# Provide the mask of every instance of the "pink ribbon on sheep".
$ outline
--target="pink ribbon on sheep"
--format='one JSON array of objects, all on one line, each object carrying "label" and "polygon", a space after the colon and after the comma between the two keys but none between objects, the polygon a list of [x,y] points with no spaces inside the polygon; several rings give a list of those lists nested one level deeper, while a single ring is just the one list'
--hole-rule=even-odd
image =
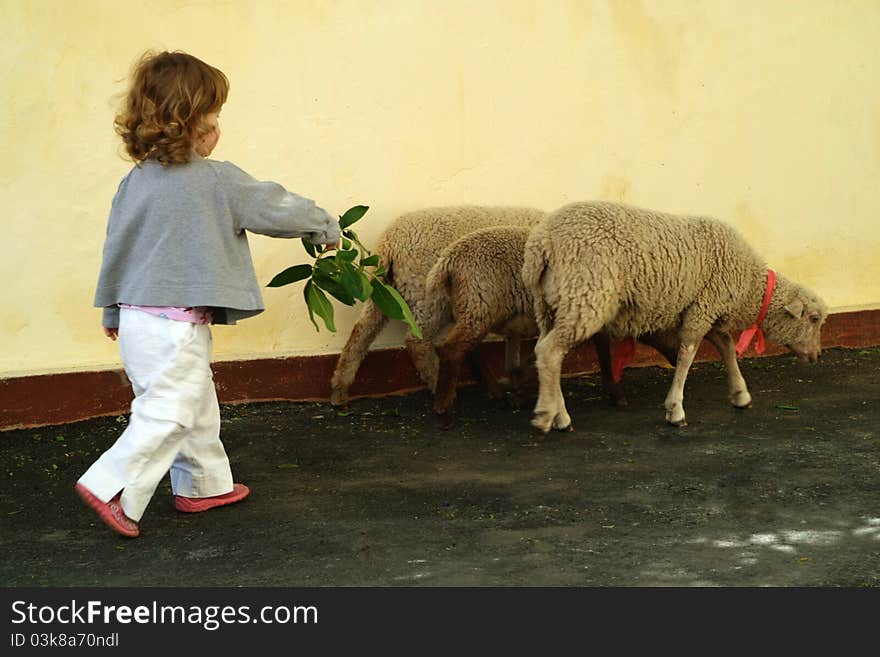
[{"label": "pink ribbon on sheep", "polygon": [[765,342],[763,333],[760,327],[767,313],[772,297],[776,281],[776,275],[774,270],[768,268],[767,277],[767,282],[761,309],[755,323],[744,330],[741,334],[736,346],[736,350],[737,356],[741,356],[743,352],[747,349],[753,338],[756,336],[755,350],[759,355],[765,351]]}]

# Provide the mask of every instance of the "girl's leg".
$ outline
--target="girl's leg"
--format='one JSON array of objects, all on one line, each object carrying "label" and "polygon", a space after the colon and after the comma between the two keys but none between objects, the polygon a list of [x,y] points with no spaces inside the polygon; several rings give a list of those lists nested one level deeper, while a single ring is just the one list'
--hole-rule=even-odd
[{"label": "girl's leg", "polygon": [[170,474],[172,489],[175,495],[196,498],[211,497],[228,493],[233,490],[233,479],[227,455],[219,436],[220,430],[220,410],[210,368],[210,351],[211,339],[209,326],[197,326],[196,329],[207,333],[208,350],[206,355],[208,359],[204,370],[207,374],[198,403],[194,408],[195,412],[193,426],[180,446],[171,466]]},{"label": "girl's leg", "polygon": [[195,420],[204,392],[206,378],[210,382],[210,334],[206,327],[161,318],[137,310],[121,309],[119,339],[123,362],[135,393],[128,427],[116,442],[89,469],[79,480],[96,498],[106,503],[122,490],[121,503],[125,515],[136,521],[141,518],[158,484],[168,471],[186,437],[195,424]]}]

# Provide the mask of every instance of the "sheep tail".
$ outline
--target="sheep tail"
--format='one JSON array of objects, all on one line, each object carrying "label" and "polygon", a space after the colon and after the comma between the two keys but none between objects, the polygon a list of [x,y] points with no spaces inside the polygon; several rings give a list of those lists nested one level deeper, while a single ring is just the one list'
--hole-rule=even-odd
[{"label": "sheep tail", "polygon": [[440,297],[448,299],[450,286],[452,282],[452,273],[447,259],[441,256],[433,265],[426,276],[425,287],[428,298],[436,298]]},{"label": "sheep tail", "polygon": [[543,236],[537,231],[541,230],[537,227],[525,244],[524,261],[522,272],[523,284],[533,293],[539,291],[541,279],[548,263]]},{"label": "sheep tail", "polygon": [[522,270],[522,277],[525,288],[532,296],[536,320],[542,335],[547,333],[553,326],[553,313],[546,303],[542,283],[543,277],[549,263],[549,245],[540,226],[535,228],[526,243],[524,254],[524,262]]}]

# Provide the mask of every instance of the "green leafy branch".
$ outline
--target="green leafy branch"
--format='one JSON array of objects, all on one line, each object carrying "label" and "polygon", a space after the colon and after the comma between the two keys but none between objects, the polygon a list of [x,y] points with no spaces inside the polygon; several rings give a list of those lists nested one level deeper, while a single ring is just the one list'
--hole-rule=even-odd
[{"label": "green leafy branch", "polygon": [[329,331],[335,332],[333,305],[326,295],[331,296],[346,305],[353,306],[356,301],[366,302],[370,298],[388,318],[404,321],[417,338],[421,338],[421,332],[407,303],[395,288],[387,282],[387,270],[380,263],[380,257],[364,247],[357,235],[350,227],[364,216],[369,206],[358,205],[349,209],[338,219],[342,235],[340,248],[335,249],[313,244],[303,237],[302,243],[307,253],[315,259],[315,263],[295,265],[280,272],[268,283],[268,287],[278,287],[306,280],[303,293],[312,323],[319,330],[315,315],[321,318]]}]

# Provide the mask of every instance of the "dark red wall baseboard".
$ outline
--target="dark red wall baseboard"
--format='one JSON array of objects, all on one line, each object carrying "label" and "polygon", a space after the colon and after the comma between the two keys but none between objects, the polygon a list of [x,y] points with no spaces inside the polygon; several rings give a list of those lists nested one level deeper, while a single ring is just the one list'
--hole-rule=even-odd
[{"label": "dark red wall baseboard", "polygon": [[[132,397],[130,386],[122,370],[56,374],[0,379],[0,430],[59,424],[105,415],[127,413]],[[222,403],[280,400],[301,401],[323,401],[329,398],[329,383],[337,358],[336,354],[320,356],[217,362],[213,366],[218,395]],[[403,348],[370,352],[359,370],[358,377],[350,392],[352,397],[371,397],[405,393],[424,387]],[[832,314],[823,330],[823,347],[862,347],[880,345],[880,309]],[[571,375],[597,371],[598,367],[593,347],[586,343],[569,354],[564,363],[564,373]],[[480,346],[494,369],[500,373],[503,360],[503,344],[495,342]],[[662,358],[652,349],[639,345],[632,366],[659,364]],[[699,360],[715,360],[718,355],[705,342],[698,353]],[[767,356],[785,352],[783,347],[768,345]],[[473,382],[471,372],[465,371],[462,378],[464,383]]]}]

